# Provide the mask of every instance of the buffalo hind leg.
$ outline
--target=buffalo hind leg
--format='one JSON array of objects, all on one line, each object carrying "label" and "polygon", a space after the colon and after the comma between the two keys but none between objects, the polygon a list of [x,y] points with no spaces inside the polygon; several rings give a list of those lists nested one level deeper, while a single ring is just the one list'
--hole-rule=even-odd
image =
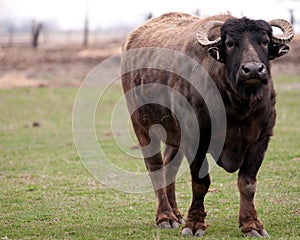
[{"label": "buffalo hind leg", "polygon": [[[173,214],[172,208],[168,200],[168,197],[166,191],[166,183],[165,178],[164,165],[161,153],[161,140],[159,134],[154,128],[152,132],[148,128],[138,121],[139,117],[144,115],[142,112],[138,114],[132,114],[131,119],[132,117],[133,126],[140,145],[142,148],[142,153],[144,157],[144,161],[150,177],[152,183],[156,198],[156,223],[158,227],[163,228],[174,228],[178,227],[178,219],[174,213]],[[150,125],[150,123],[147,124]]]},{"label": "buffalo hind leg", "polygon": [[206,214],[204,206],[204,198],[209,188],[211,182],[210,177],[208,173],[208,164],[205,158],[205,162],[202,167],[202,161],[200,161],[201,165],[196,159],[190,166],[192,178],[192,203],[189,209],[187,218],[185,223],[182,229],[182,235],[186,236],[190,236],[201,237],[203,236],[207,227],[205,220]]},{"label": "buffalo hind leg", "polygon": [[[183,224],[184,222],[183,216],[179,210],[177,205],[176,198],[175,183],[176,185],[176,176],[178,172],[180,165],[182,161],[183,157],[182,153],[178,150],[178,148],[167,145],[164,154],[165,179],[167,185],[165,189],[167,195],[168,201],[171,207],[174,214],[177,218],[179,224]],[[172,226],[175,227],[177,226]]]},{"label": "buffalo hind leg", "polygon": [[[165,177],[163,169],[163,162],[162,157],[160,152],[150,157],[145,157],[144,159],[147,169],[149,172],[156,198],[156,223],[158,227],[163,228],[178,228],[178,219],[173,212],[168,200],[168,197],[165,188]],[[157,143],[159,146],[159,141]]]}]

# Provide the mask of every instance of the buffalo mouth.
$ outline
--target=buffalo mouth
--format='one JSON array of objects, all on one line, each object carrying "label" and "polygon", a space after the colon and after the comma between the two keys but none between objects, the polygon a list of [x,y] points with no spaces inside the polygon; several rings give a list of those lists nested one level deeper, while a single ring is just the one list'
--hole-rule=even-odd
[{"label": "buffalo mouth", "polygon": [[267,83],[267,79],[260,79],[250,78],[252,79],[248,79],[241,81],[240,79],[239,83],[240,82],[246,87],[256,87],[262,85],[266,85]]}]

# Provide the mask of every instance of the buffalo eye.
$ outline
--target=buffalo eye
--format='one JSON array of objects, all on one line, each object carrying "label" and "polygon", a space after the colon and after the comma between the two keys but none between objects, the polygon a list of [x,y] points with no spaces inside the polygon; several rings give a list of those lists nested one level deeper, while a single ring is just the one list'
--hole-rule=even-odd
[{"label": "buffalo eye", "polygon": [[268,37],[264,37],[259,40],[258,41],[258,45],[262,45],[264,47],[268,47],[270,43],[270,39]]},{"label": "buffalo eye", "polygon": [[269,40],[267,39],[262,41],[262,45],[266,46],[266,48],[269,44]]},{"label": "buffalo eye", "polygon": [[226,41],[225,44],[228,49],[230,49],[234,47],[234,43],[231,41]]}]

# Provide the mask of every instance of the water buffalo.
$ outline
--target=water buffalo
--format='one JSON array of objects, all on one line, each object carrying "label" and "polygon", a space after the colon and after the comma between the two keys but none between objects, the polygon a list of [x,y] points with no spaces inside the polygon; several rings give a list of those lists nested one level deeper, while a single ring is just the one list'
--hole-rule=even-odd
[{"label": "water buffalo", "polygon": [[[204,198],[210,186],[210,177],[208,171],[203,175],[203,168],[207,161],[206,157],[211,139],[218,139],[224,132],[224,141],[219,155],[212,153],[218,165],[231,173],[239,170],[237,183],[240,195],[239,225],[244,236],[263,237],[269,236],[263,224],[258,218],[254,203],[254,197],[256,189],[256,177],[272,134],[276,116],[275,105],[275,94],[270,69],[270,61],[289,52],[288,44],[295,35],[291,24],[284,20],[252,20],[246,17],[236,18],[230,15],[220,15],[204,18],[181,13],[168,13],[147,22],[130,33],[123,46],[122,73],[122,84],[124,93],[131,93],[126,95],[127,105],[130,111],[133,127],[143,153],[145,164],[149,172],[155,192],[157,204],[156,215],[156,224],[162,228],[175,228],[183,224],[181,234],[202,237],[207,227],[205,220],[206,214],[204,206]],[[201,66],[210,76],[218,90],[224,105],[226,123],[225,130],[212,131],[212,118],[207,106],[208,101],[183,77],[164,69],[145,67],[149,62],[168,65],[185,66],[185,62],[180,62],[180,58],[175,58],[159,54],[137,52],[134,58],[127,56],[126,52],[144,48],[152,49],[157,48],[166,49],[186,55],[197,63],[190,72]],[[177,207],[175,195],[175,178],[181,159],[185,156],[189,162],[192,182],[192,202],[185,220]],[[167,86],[182,95],[195,112],[198,124],[192,127],[188,121],[182,125],[189,116],[189,109],[181,116],[177,116],[173,110],[180,108],[171,94],[164,94],[160,89],[160,85]],[[141,105],[138,100],[145,98],[149,91],[153,98],[164,99],[165,105],[158,102]],[[186,131],[191,142],[181,145],[182,131]],[[278,35],[273,34],[272,26],[280,28],[284,34]],[[166,146],[163,158],[160,152],[161,140]],[[142,63],[139,69],[131,69],[132,64]],[[145,89],[153,83],[159,84],[157,88]],[[192,142],[200,132],[200,139],[198,143]],[[159,171],[172,162],[176,162],[164,171]],[[148,146],[152,146],[153,154],[149,154]],[[173,180],[162,185],[166,178]],[[214,102],[214,97],[210,95],[209,102]],[[189,154],[196,148],[195,154]],[[199,74],[199,81],[203,75]]]}]

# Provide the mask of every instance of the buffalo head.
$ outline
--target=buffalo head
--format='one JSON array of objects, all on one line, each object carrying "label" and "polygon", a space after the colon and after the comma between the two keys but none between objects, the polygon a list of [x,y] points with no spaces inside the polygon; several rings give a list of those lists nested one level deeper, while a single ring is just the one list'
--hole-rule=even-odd
[{"label": "buffalo head", "polygon": [[[284,20],[279,20],[279,19],[268,22],[261,20],[251,20],[245,17],[241,18],[242,19],[233,18],[224,22],[218,21],[211,21],[207,22],[200,27],[197,34],[197,39],[201,46],[206,47],[209,54],[218,61],[225,64],[229,79],[236,85],[241,85],[246,88],[253,87],[257,87],[268,83],[270,76],[270,66],[269,61],[284,55],[290,50],[288,44],[294,36],[294,32],[291,24]],[[211,39],[210,32],[217,27],[220,27],[220,36],[214,39]],[[273,35],[272,26],[278,27],[282,30],[283,34],[280,36]]]}]

